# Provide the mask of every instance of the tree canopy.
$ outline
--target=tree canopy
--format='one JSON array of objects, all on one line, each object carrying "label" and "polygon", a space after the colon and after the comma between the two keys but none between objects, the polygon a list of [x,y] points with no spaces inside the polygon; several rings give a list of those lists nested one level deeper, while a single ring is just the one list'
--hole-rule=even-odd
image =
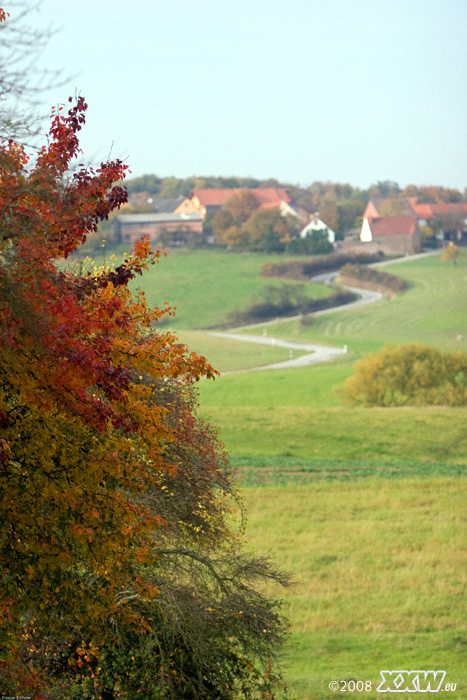
[{"label": "tree canopy", "polygon": [[217,375],[208,362],[181,345],[174,333],[157,329],[157,322],[171,311],[167,303],[149,309],[142,292],[130,293],[129,282],[163,257],[142,238],[122,264],[76,267],[65,262],[128,196],[121,182],[128,167],[117,160],[94,169],[70,166],[79,154],[78,134],[85,122],[86,102],[79,96],[68,112],[62,107],[53,113],[49,142],[32,162],[22,146],[10,141],[0,147],[0,494],[2,587],[0,594],[0,684],[4,695],[21,693],[39,698],[129,699],[271,697],[286,626],[274,603],[261,593],[260,583],[267,579],[287,582],[266,560],[251,557],[243,551],[241,526],[234,521],[243,516],[234,476],[214,430],[196,416],[195,381]]}]

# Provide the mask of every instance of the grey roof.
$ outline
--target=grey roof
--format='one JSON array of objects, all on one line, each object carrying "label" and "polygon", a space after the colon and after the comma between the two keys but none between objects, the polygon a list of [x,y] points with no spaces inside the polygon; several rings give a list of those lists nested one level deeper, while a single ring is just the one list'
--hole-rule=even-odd
[{"label": "grey roof", "polygon": [[122,223],[138,223],[142,224],[147,223],[175,222],[192,221],[202,221],[202,217],[198,212],[188,213],[172,213],[143,213],[135,214],[119,215],[113,220]]},{"label": "grey roof", "polygon": [[185,198],[182,194],[174,198],[154,198],[152,202],[155,208],[158,213],[169,213],[174,211]]}]

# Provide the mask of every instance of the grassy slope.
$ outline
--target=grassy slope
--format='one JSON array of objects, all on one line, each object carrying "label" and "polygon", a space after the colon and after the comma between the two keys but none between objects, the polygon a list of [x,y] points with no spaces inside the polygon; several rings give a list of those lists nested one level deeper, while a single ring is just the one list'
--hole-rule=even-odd
[{"label": "grassy slope", "polygon": [[[264,261],[272,262],[281,256],[261,254],[239,254],[213,250],[196,250],[182,249],[169,252],[168,256],[156,266],[150,268],[144,275],[135,282],[135,286],[141,286],[145,291],[149,305],[160,306],[167,301],[176,308],[177,312],[172,324],[175,329],[191,329],[212,327],[222,323],[228,313],[236,308],[244,308],[250,303],[252,295],[256,294],[263,288],[272,284],[281,286],[283,281],[259,278],[259,268]],[[307,283],[310,298],[319,298],[330,295],[329,289],[322,285]]]},{"label": "grassy slope", "polygon": [[387,271],[405,279],[409,285],[408,291],[391,299],[387,299],[360,308],[315,317],[313,325],[301,329],[299,322],[284,322],[271,327],[270,334],[289,336],[342,346],[347,344],[354,360],[363,353],[373,351],[388,343],[401,343],[418,341],[444,349],[459,350],[459,344],[456,339],[459,334],[467,338],[467,320],[465,296],[463,291],[467,283],[467,260],[456,266],[441,263],[439,255],[387,266]]},{"label": "grassy slope", "polygon": [[364,307],[316,317],[314,325],[302,327],[298,321],[285,321],[269,327],[268,335],[340,345],[349,344],[349,354],[325,365],[286,371],[259,372],[247,375],[222,377],[213,383],[200,384],[201,409],[221,428],[221,437],[233,455],[317,457],[389,460],[466,461],[466,444],[463,409],[407,409],[395,410],[351,409],[342,405],[334,390],[351,374],[354,361],[365,352],[372,351],[389,342],[419,341],[453,351],[464,348],[456,339],[459,333],[467,339],[467,320],[465,296],[461,293],[467,281],[467,265],[451,266],[441,263],[439,256],[389,266],[391,272],[404,277],[411,286],[405,294]]}]

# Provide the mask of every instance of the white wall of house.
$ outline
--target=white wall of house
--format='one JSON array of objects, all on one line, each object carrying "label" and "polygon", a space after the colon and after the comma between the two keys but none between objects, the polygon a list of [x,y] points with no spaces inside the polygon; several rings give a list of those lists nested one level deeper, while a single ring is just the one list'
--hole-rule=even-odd
[{"label": "white wall of house", "polygon": [[314,216],[310,222],[304,227],[300,233],[300,238],[305,238],[313,231],[326,231],[328,238],[329,242],[334,243],[335,241],[335,232],[331,229],[318,217]]}]

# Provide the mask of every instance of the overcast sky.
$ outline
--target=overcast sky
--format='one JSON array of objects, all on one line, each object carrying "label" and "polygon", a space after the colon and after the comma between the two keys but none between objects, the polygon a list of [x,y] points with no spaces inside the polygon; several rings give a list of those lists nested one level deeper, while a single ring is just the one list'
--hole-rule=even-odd
[{"label": "overcast sky", "polygon": [[47,96],[49,104],[64,102],[77,88],[89,103],[87,125],[82,140],[88,158],[105,159],[112,148],[112,156],[125,159],[135,176],[150,172],[161,176],[230,175],[275,178],[285,182],[307,185],[316,180],[345,182],[365,188],[378,180],[394,180],[401,184],[435,184],[463,189],[467,186],[467,0],[178,0],[43,0],[40,12],[31,15],[31,23],[40,26],[53,24],[58,30],[42,57],[43,64],[61,69],[72,78]]}]

